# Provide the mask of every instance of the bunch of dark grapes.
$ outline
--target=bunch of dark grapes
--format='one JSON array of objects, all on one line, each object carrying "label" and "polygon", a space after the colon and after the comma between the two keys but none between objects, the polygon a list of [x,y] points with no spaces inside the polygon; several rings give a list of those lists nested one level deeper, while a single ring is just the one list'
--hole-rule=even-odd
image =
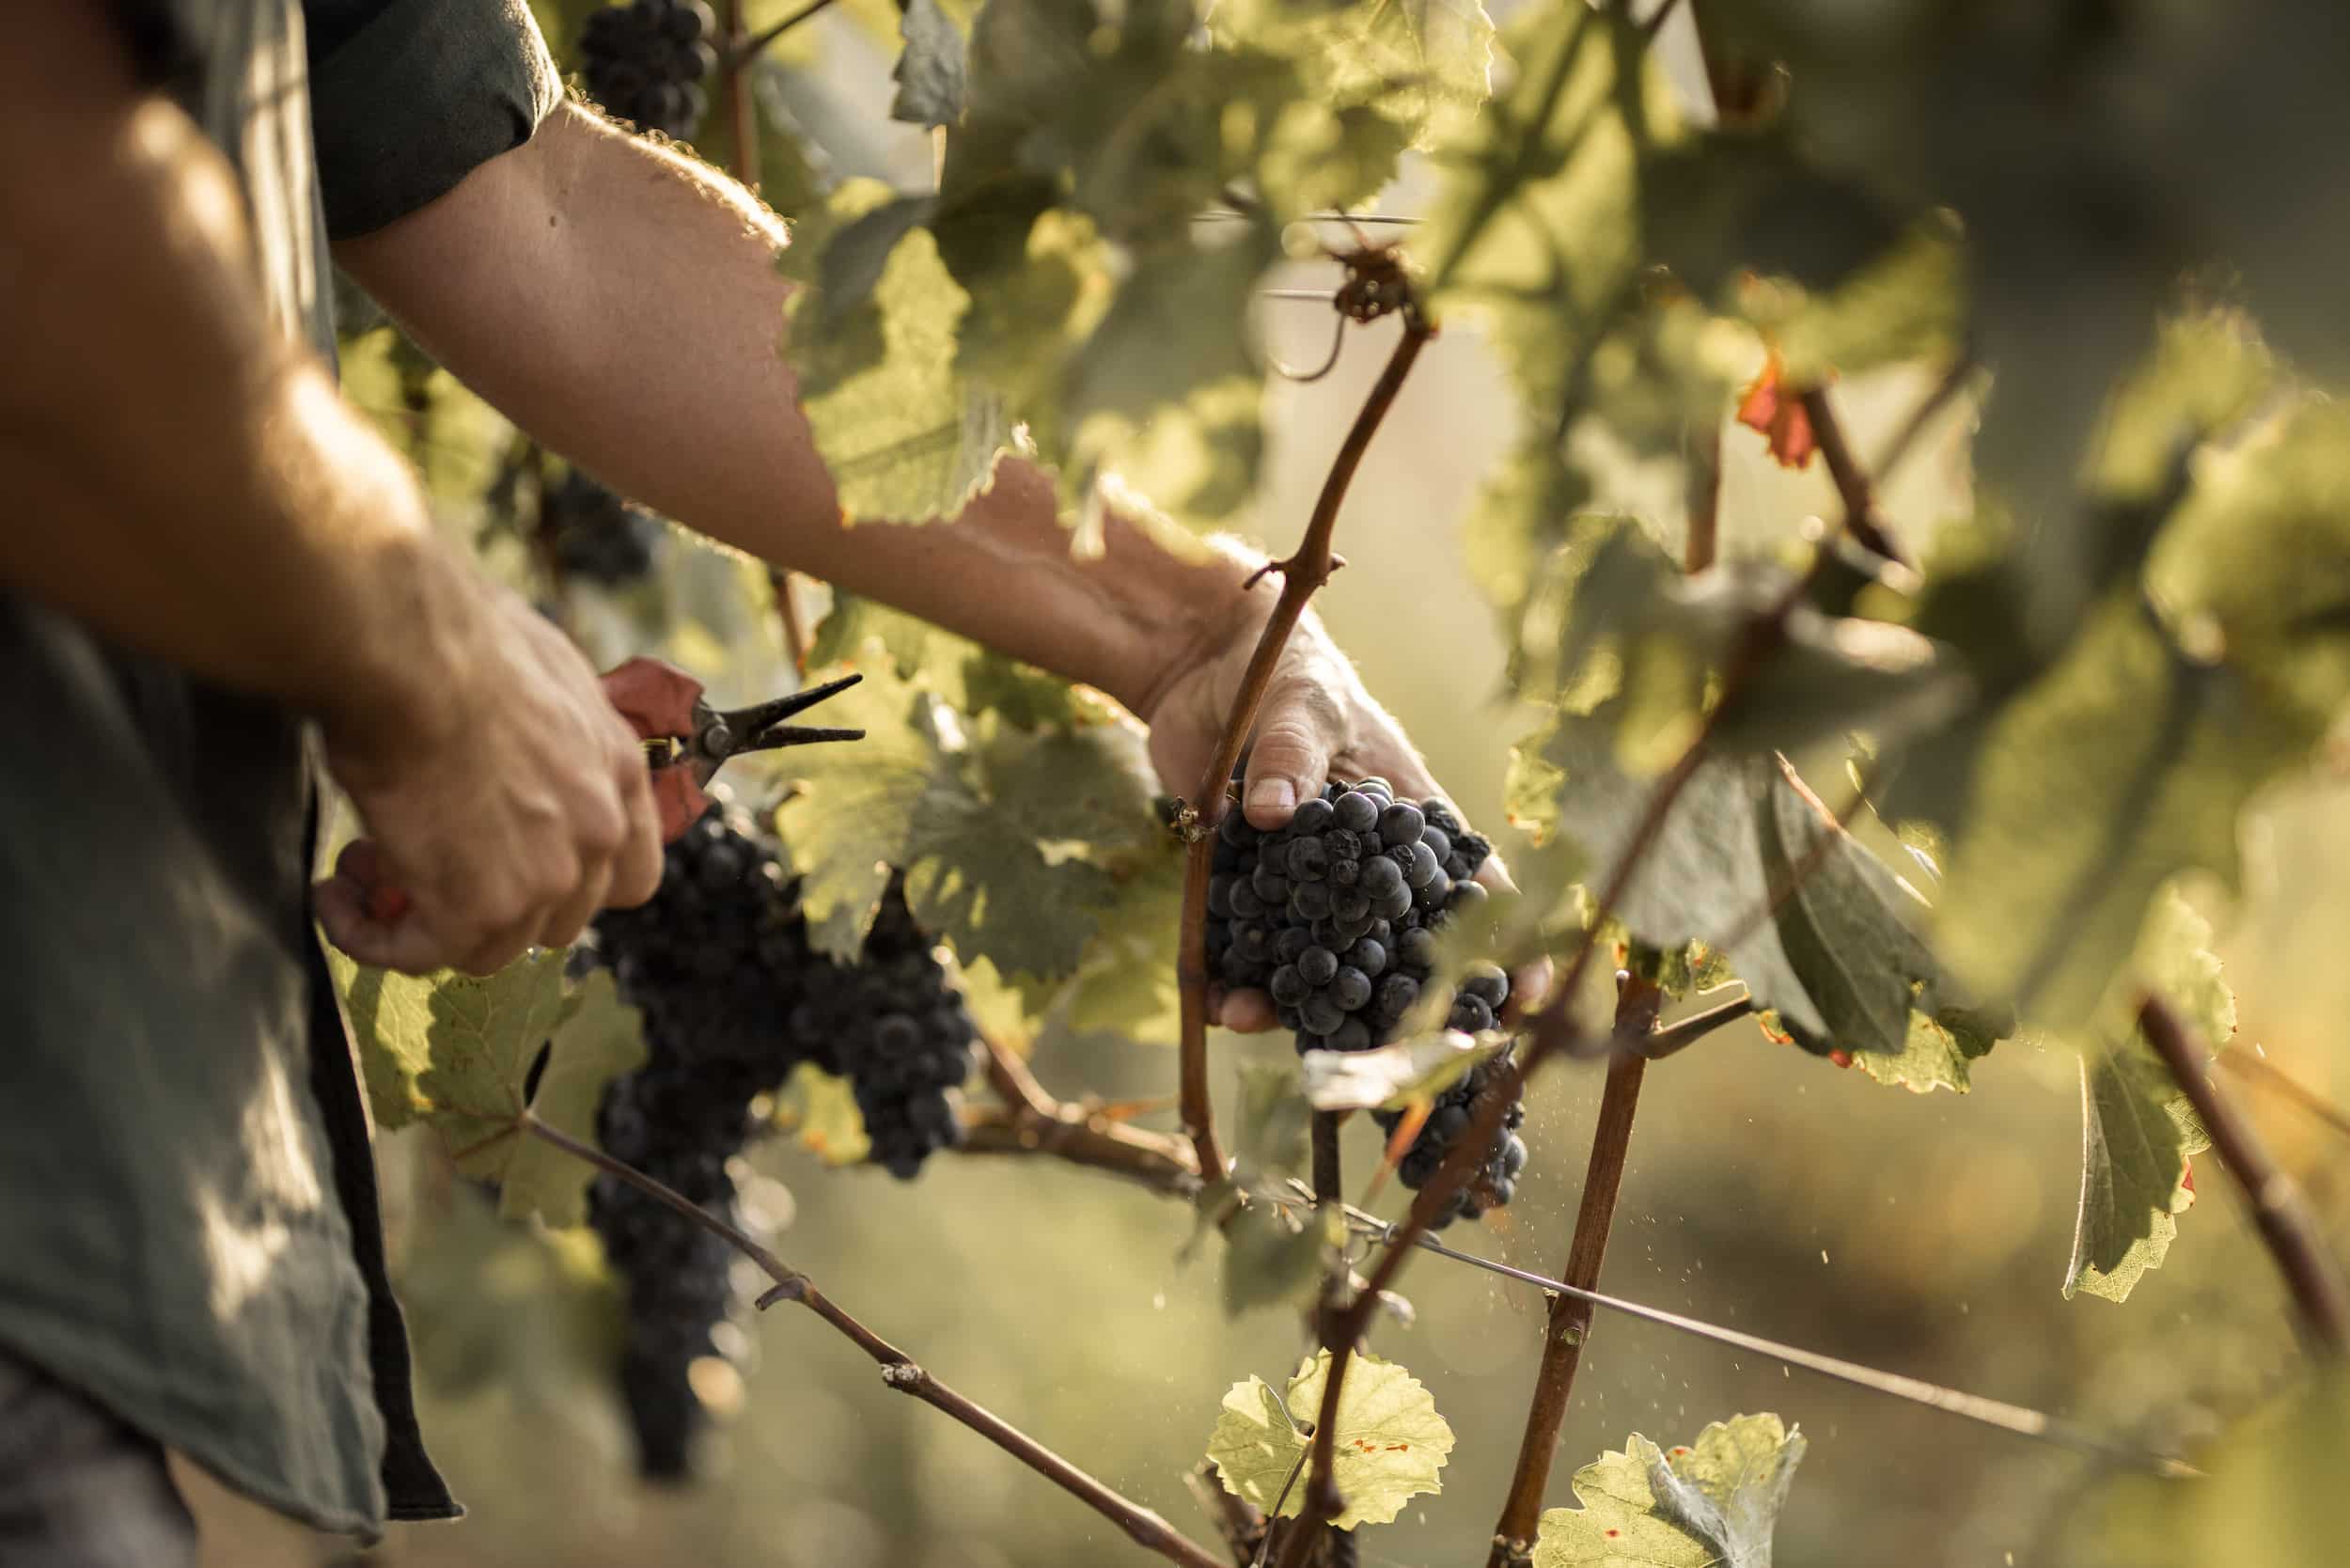
[{"label": "bunch of dark grapes", "polygon": [[[1397,800],[1386,781],[1372,777],[1352,785],[1330,782],[1320,798],[1304,801],[1285,827],[1266,834],[1249,825],[1239,809],[1229,810],[1219,824],[1209,899],[1208,949],[1212,971],[1227,986],[1269,991],[1281,1024],[1295,1032],[1298,1049],[1364,1050],[1386,1042],[1419,999],[1436,961],[1436,932],[1453,913],[1482,902],[1487,893],[1474,877],[1492,851],[1488,840],[1468,831],[1445,802]],[[1499,968],[1481,964],[1455,993],[1448,1026],[1472,1034],[1495,1027],[1510,989]],[[1400,1177],[1414,1189],[1423,1184],[1464,1128],[1439,1107],[1401,1164]],[[1513,1157],[1522,1168],[1526,1150],[1506,1131],[1492,1153],[1492,1169]],[[1505,1184],[1489,1188],[1502,1203],[1509,1198]]]},{"label": "bunch of dark grapes", "polygon": [[[1424,1125],[1399,1163],[1398,1177],[1413,1191],[1424,1186],[1469,1128],[1477,1099],[1494,1086],[1505,1071],[1506,1054],[1483,1061],[1438,1097]],[[1502,1125],[1477,1174],[1451,1197],[1445,1211],[1434,1219],[1436,1229],[1510,1203],[1528,1152],[1517,1131],[1525,1120],[1522,1102],[1513,1097],[1505,1113]],[[1392,1135],[1402,1118],[1402,1112],[1374,1111],[1373,1117],[1383,1132]],[[1480,974],[1470,979],[1463,988],[1464,996],[1488,979]]]},{"label": "bunch of dark grapes", "polygon": [[[1474,874],[1490,854],[1489,842],[1466,831],[1442,801],[1397,801],[1387,782],[1373,777],[1351,786],[1331,782],[1320,798],[1304,801],[1285,827],[1266,834],[1248,824],[1240,809],[1228,810],[1218,828],[1209,902],[1209,959],[1214,974],[1228,986],[1269,990],[1282,1024],[1296,1033],[1299,1049],[1360,1050],[1384,1042],[1417,1001],[1434,964],[1436,930],[1451,912],[1482,901],[1486,892]],[[1492,1027],[1489,1006],[1456,1003],[1463,1027]]]},{"label": "bunch of dark grapes", "polygon": [[587,92],[607,112],[636,126],[682,139],[690,137],[707,111],[707,96],[702,85],[717,69],[714,17],[703,0],[634,0],[632,4],[603,8],[588,16],[580,39]]},{"label": "bunch of dark grapes", "polygon": [[560,570],[567,575],[588,578],[612,588],[640,579],[650,570],[663,527],[658,518],[630,503],[587,474],[573,467],[543,492],[538,524]]},{"label": "bunch of dark grapes", "polygon": [[[879,1165],[910,1179],[931,1152],[961,1142],[960,1096],[978,1034],[967,1010],[893,880],[857,963],[839,965],[811,948],[794,881],[775,848],[714,808],[666,851],[661,888],[646,906],[599,916],[592,961],[611,967],[623,998],[642,1011],[649,1060],[606,1090],[598,1132],[604,1150],[717,1215],[741,1223],[729,1165],[752,1133],[752,1100],[778,1087],[803,1060],[850,1079]],[[689,1377],[695,1360],[718,1354],[713,1333],[735,1307],[729,1246],[628,1184],[604,1175],[592,1189],[591,1218],[627,1294],[627,1326],[619,1376],[647,1478],[682,1480],[703,1412]]]},{"label": "bunch of dark grapes", "polygon": [[[612,967],[623,998],[642,1011],[649,1057],[644,1067],[612,1083],[600,1108],[599,1140],[605,1151],[723,1218],[738,1218],[728,1165],[749,1137],[751,1101],[787,1076],[794,1060],[783,1023],[796,1004],[809,963],[793,885],[773,851],[713,810],[666,850],[663,884],[651,902],[637,909],[608,911],[597,920],[599,960]],[[711,1333],[733,1307],[729,1246],[623,1182],[603,1175],[591,1192],[591,1220],[627,1293],[627,1327],[619,1375],[646,1477],[674,1481],[687,1475],[692,1439],[704,1416],[688,1376],[694,1360],[716,1354]]]},{"label": "bunch of dark grapes", "polygon": [[904,899],[901,877],[891,880],[857,964],[833,967],[811,980],[789,1020],[794,1047],[807,1058],[849,1078],[872,1146],[871,1159],[901,1179],[912,1179],[930,1153],[961,1143],[960,1090],[970,1071],[977,1028],[929,938],[916,926]]}]

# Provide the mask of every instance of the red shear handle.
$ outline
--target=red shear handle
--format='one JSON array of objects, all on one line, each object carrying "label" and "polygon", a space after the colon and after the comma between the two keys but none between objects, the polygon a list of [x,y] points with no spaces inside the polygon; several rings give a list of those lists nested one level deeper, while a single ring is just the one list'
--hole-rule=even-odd
[{"label": "red shear handle", "polygon": [[[625,662],[601,677],[604,692],[616,709],[643,738],[689,737],[697,732],[696,710],[704,691],[702,683],[684,671],[659,659],[639,656]],[[709,801],[692,766],[653,767],[650,777],[661,821],[664,843],[677,840],[708,808]]]},{"label": "red shear handle", "polygon": [[[600,682],[608,699],[642,738],[686,737],[696,732],[695,711],[705,688],[695,677],[663,660],[636,656],[603,675]],[[368,919],[385,924],[396,922],[413,906],[409,893],[390,883],[379,846],[371,840],[358,839],[346,844],[338,855],[334,874],[359,888]],[[653,767],[650,776],[666,842],[676,840],[706,811],[709,802],[690,766]]]}]

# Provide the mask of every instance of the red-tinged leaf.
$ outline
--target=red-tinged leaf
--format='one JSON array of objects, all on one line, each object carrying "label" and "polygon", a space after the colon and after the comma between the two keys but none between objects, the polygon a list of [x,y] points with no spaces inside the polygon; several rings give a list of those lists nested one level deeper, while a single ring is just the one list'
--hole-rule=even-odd
[{"label": "red-tinged leaf", "polygon": [[1789,386],[1783,379],[1783,367],[1776,351],[1770,353],[1761,372],[1743,396],[1736,414],[1737,422],[1765,435],[1770,454],[1783,466],[1798,469],[1807,466],[1818,446],[1803,400],[1803,389]]}]

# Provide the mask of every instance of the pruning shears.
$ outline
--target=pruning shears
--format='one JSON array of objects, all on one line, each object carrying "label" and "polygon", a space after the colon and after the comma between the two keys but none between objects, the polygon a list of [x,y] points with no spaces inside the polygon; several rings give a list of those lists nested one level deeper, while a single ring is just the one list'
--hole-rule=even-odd
[{"label": "pruning shears", "polygon": [[[681,838],[710,806],[704,788],[726,760],[744,753],[864,738],[862,729],[792,725],[787,720],[860,682],[858,672],[788,696],[730,710],[716,710],[703,700],[704,684],[694,676],[662,660],[642,656],[630,659],[600,677],[606,698],[640,735],[666,843]],[[344,846],[335,870],[360,885],[370,919],[396,921],[410,906],[409,894],[385,880],[379,849],[371,840],[360,839]]]}]

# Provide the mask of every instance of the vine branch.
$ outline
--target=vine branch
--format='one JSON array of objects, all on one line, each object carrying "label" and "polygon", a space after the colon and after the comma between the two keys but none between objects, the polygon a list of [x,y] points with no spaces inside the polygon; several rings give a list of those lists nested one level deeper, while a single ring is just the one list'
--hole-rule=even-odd
[{"label": "vine branch", "polygon": [[[1622,1047],[1610,1054],[1580,1201],[1561,1279],[1586,1292],[1597,1286],[1616,1208],[1647,1058],[1636,1043],[1653,1035],[1664,999],[1663,990],[1635,972],[1621,974],[1613,1033]],[[1528,1568],[1563,1417],[1570,1403],[1582,1350],[1593,1326],[1594,1309],[1588,1300],[1559,1293],[1551,1298],[1543,1350],[1512,1477],[1496,1529],[1487,1568]]]},{"label": "vine branch", "polygon": [[2251,1123],[2232,1100],[2222,1095],[2207,1070],[2208,1051],[2190,1026],[2162,998],[2150,993],[2141,1000],[2138,1026],[2198,1113],[2226,1168],[2246,1195],[2261,1234],[2286,1282],[2311,1341],[2326,1355],[2338,1358],[2350,1352],[2350,1291],[2298,1184],[2274,1159]]},{"label": "vine branch", "polygon": [[808,1278],[742,1231],[624,1162],[549,1124],[526,1109],[517,1119],[521,1129],[644,1193],[690,1222],[716,1234],[759,1265],[776,1283],[757,1303],[761,1309],[778,1301],[795,1301],[826,1322],[880,1365],[885,1385],[925,1402],[974,1431],[1118,1525],[1136,1544],[1186,1568],[1227,1568],[1223,1560],[1180,1533],[1154,1512],[1110,1488],[1061,1456],[941,1382],[825,1295]]},{"label": "vine branch", "polygon": [[988,1079],[1005,1104],[1000,1107],[986,1107],[965,1117],[964,1153],[1001,1155],[1049,1155],[1079,1167],[1102,1169],[1167,1195],[1188,1200],[1199,1191],[1200,1180],[1190,1144],[1176,1136],[1131,1126],[1089,1106],[1061,1102],[1047,1092],[1021,1058],[993,1038],[982,1036]]},{"label": "vine branch", "polygon": [[1684,1049],[1725,1026],[1756,1012],[1759,1009],[1749,995],[1680,1020],[1639,1040],[1629,1043],[1628,1049],[1652,1061],[1663,1059]]},{"label": "vine branch", "polygon": [[1903,565],[1911,564],[1888,530],[1876,504],[1873,485],[1854,453],[1824,386],[1814,386],[1802,393],[1801,401],[1845,510],[1844,526],[1855,541],[1882,557]]},{"label": "vine branch", "polygon": [[[1279,659],[1312,594],[1327,580],[1333,569],[1331,543],[1337,517],[1360,461],[1434,329],[1405,285],[1395,305],[1403,318],[1403,333],[1336,455],[1296,552],[1277,565],[1282,579],[1281,592],[1260,637],[1214,753],[1195,792],[1182,908],[1178,973],[1181,1008],[1180,1097],[1182,1122],[1194,1143],[1199,1171],[1211,1179],[1222,1176],[1227,1164],[1214,1132],[1206,1043],[1206,921],[1214,833],[1229,807],[1229,784]],[[1348,258],[1350,287],[1378,259],[1393,267],[1392,253],[1373,251]]]},{"label": "vine branch", "polygon": [[2259,1054],[2240,1049],[2223,1050],[2215,1059],[2236,1074],[2265,1086],[2338,1132],[2350,1137],[2350,1113],[2313,1090]]}]

